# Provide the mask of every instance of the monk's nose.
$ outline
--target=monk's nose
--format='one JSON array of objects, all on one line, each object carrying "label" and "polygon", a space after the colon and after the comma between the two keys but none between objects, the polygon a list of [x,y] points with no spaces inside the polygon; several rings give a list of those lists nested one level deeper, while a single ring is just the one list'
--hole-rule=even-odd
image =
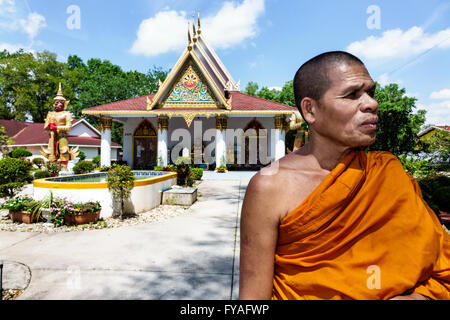
[{"label": "monk's nose", "polygon": [[379,105],[378,104],[377,100],[370,96],[369,94],[365,93],[363,97],[363,100],[361,104],[361,111],[364,112],[369,112],[374,113],[378,112]]}]

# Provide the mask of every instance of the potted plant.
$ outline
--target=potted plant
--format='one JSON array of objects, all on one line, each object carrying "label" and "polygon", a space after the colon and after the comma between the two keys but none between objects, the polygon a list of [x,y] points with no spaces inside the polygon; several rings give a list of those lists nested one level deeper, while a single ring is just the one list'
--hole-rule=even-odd
[{"label": "potted plant", "polygon": [[56,225],[79,225],[93,223],[97,223],[100,215],[101,207],[100,202],[74,203],[69,200],[61,198],[54,198],[51,203],[50,212],[52,218],[52,222]]},{"label": "potted plant", "polygon": [[46,168],[48,172],[51,177],[57,177],[62,169],[61,164],[60,162],[47,162],[45,165]]},{"label": "potted plant", "polygon": [[126,165],[115,165],[112,169],[108,171],[107,180],[108,188],[112,193],[114,201],[114,216],[119,216],[122,220],[124,211],[124,200],[130,197],[131,191],[134,187],[134,183],[135,179],[134,175],[130,167]]},{"label": "potted plant", "polygon": [[10,217],[13,222],[16,222],[28,224],[39,222],[41,218],[40,211],[35,209],[39,205],[38,202],[29,197],[17,196],[19,197],[12,198],[5,202],[2,206],[3,209],[8,209],[9,211]]},{"label": "potted plant", "polygon": [[52,217],[50,211],[53,200],[53,194],[51,190],[49,194],[49,195],[41,200],[37,204],[33,209],[34,214],[38,214],[45,220],[48,225],[52,224],[51,221]]},{"label": "potted plant", "polygon": [[74,204],[71,206],[75,209],[70,212],[64,215],[64,223],[67,225],[80,225],[92,223],[97,223],[100,215],[101,210],[101,206],[99,202],[88,202],[86,203]]},{"label": "potted plant", "polygon": [[187,157],[178,157],[175,164],[176,168],[177,176],[177,185],[180,186],[186,186],[189,178],[191,174],[191,158]]},{"label": "potted plant", "polygon": [[227,172],[227,168],[224,166],[222,166],[215,169],[215,171],[219,173],[223,173]]}]

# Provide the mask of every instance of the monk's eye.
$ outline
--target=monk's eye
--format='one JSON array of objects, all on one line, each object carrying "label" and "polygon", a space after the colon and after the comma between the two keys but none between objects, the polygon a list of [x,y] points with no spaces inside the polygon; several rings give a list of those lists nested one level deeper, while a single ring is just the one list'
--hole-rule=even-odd
[{"label": "monk's eye", "polygon": [[354,91],[352,92],[345,96],[345,97],[349,99],[353,99],[357,98],[358,92],[359,91]]},{"label": "monk's eye", "polygon": [[367,92],[370,97],[374,98],[375,93],[375,89],[372,89]]}]

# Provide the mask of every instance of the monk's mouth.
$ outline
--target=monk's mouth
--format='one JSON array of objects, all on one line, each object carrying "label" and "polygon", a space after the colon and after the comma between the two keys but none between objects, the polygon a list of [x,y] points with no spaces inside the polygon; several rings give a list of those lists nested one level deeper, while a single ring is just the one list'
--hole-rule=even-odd
[{"label": "monk's mouth", "polygon": [[375,130],[377,129],[378,119],[374,118],[376,119],[371,119],[364,122],[360,125],[363,127],[370,130]]}]

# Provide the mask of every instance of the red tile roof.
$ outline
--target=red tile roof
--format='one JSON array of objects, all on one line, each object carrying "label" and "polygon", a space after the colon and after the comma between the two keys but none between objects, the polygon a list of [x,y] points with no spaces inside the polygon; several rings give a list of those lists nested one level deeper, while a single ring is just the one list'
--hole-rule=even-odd
[{"label": "red tile roof", "polygon": [[257,111],[255,110],[274,111],[291,111],[293,112],[297,110],[297,108],[289,106],[283,104],[268,100],[235,91],[236,92],[231,92],[232,102],[232,110],[246,111],[248,110]]},{"label": "red tile roof", "polygon": [[5,129],[5,134],[9,137],[13,137],[26,127],[31,123],[19,121],[7,120],[0,120],[0,125],[4,127]]},{"label": "red tile roof", "polygon": [[450,131],[450,126],[435,126],[438,128],[443,129],[449,131]]},{"label": "red tile roof", "polygon": [[152,94],[153,95],[149,95],[131,99],[120,101],[98,106],[84,109],[90,111],[147,111],[147,96],[150,100],[156,95]]},{"label": "red tile roof", "polygon": [[[232,100],[232,111],[289,111],[293,112],[297,110],[296,108],[279,103],[267,100],[235,91],[230,93]],[[152,94],[153,95],[144,96],[132,99],[115,102],[103,105],[85,109],[87,111],[93,112],[98,111],[147,111],[147,96],[150,100],[156,95]],[[163,108],[166,110],[175,110],[179,111],[184,110],[193,110],[188,108]],[[217,109],[211,108],[205,108],[205,110],[212,111]],[[199,111],[204,109],[194,108],[194,110]],[[155,109],[151,111],[157,111],[162,109]]]},{"label": "red tile roof", "polygon": [[[0,120],[0,125],[2,125],[6,128],[7,135],[13,139],[15,145],[25,146],[28,145],[47,145],[49,138],[49,132],[44,130],[44,123],[34,123],[5,120]],[[69,145],[73,146],[77,145],[96,146],[101,146],[101,138],[78,136],[68,136],[69,141]],[[120,145],[114,142],[110,142],[112,146],[120,147]],[[81,120],[76,118],[73,122],[74,125]],[[21,130],[16,130],[21,127]]]}]

